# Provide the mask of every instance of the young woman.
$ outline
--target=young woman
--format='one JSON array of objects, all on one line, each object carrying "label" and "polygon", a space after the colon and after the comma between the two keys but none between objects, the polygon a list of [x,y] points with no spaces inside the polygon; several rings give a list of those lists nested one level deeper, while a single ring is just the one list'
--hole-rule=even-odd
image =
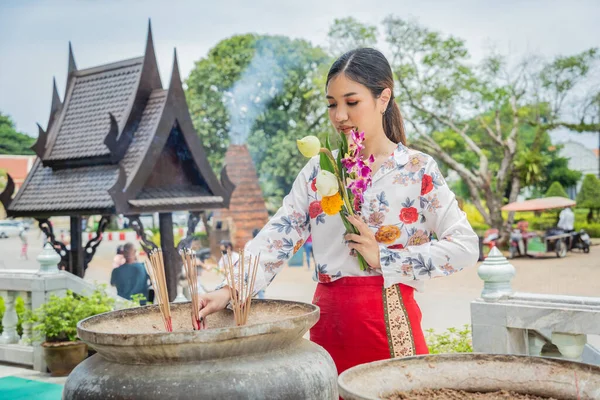
[{"label": "young woman", "polygon": [[[256,290],[260,290],[270,283],[289,257],[300,248],[311,233],[319,281],[313,302],[321,308],[320,320],[311,330],[309,338],[329,351],[340,373],[356,365],[382,359],[428,353],[421,326],[421,313],[413,297],[414,289],[423,290],[423,280],[448,275],[476,264],[478,257],[478,239],[445,182],[434,160],[429,155],[407,148],[401,114],[394,100],[392,71],[386,58],[376,50],[365,48],[347,52],[333,64],[327,77],[326,94],[331,122],[336,130],[348,135],[352,130],[365,133],[363,158],[373,155],[372,184],[365,192],[360,217],[350,218],[360,234],[347,234],[339,215],[327,216],[323,214],[314,182],[319,169],[318,157],[312,158],[299,174],[281,209],[246,248],[246,252],[261,253],[261,269],[257,276]],[[229,300],[228,289],[219,289],[203,297],[202,316],[226,307]],[[366,272],[360,270],[355,251],[360,252],[370,267]]]}]

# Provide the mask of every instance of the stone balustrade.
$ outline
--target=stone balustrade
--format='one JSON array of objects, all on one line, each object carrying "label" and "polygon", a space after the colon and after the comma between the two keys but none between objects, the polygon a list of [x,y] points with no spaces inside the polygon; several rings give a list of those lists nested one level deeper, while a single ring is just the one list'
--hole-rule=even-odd
[{"label": "stone balustrade", "polygon": [[[19,336],[17,330],[18,318],[15,306],[17,296],[22,298],[26,309],[36,309],[46,302],[52,294],[63,295],[69,290],[80,295],[90,294],[96,289],[94,285],[70,273],[59,270],[58,265],[60,257],[54,250],[50,244],[46,244],[43,250],[37,258],[40,265],[40,270],[0,269],[0,297],[4,298],[5,310],[2,320],[3,329],[0,338],[0,362],[5,362],[24,365],[33,367],[36,371],[47,372],[40,343],[31,343],[32,333],[32,328],[28,323],[22,326],[23,334]],[[124,304],[124,299],[115,296],[119,304]]]},{"label": "stone balustrade", "polygon": [[484,282],[484,287],[480,298],[471,303],[471,311],[473,342],[473,348],[475,352],[556,357],[600,365],[600,351],[587,343],[587,335],[600,335],[600,298],[526,293],[513,293],[511,285],[511,281],[515,274],[515,269],[497,248],[492,248],[488,257],[479,267],[478,274]]}]

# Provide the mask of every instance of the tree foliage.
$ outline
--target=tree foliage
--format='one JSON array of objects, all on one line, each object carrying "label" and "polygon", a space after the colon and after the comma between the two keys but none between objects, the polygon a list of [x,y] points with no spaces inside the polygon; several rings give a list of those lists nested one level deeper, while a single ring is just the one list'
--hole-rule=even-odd
[{"label": "tree foliage", "polygon": [[209,155],[209,160],[215,170],[220,169],[227,148],[232,140],[237,143],[247,143],[260,176],[263,193],[274,207],[280,205],[282,197],[289,191],[296,176],[305,161],[296,148],[295,141],[309,134],[324,135],[328,128],[323,94],[324,78],[330,59],[324,51],[303,40],[294,40],[280,36],[264,36],[248,34],[234,36],[224,40],[211,49],[206,57],[197,62],[187,81],[187,97],[195,127]]},{"label": "tree foliage", "polygon": [[35,153],[30,148],[35,141],[35,139],[20,132],[16,131],[14,123],[10,117],[0,112],[0,154],[17,155],[30,155]]},{"label": "tree foliage", "polygon": [[577,197],[577,206],[583,208],[600,209],[600,181],[595,175],[591,174],[587,174],[584,178],[582,185]]},{"label": "tree foliage", "polygon": [[[391,50],[393,67],[400,89],[397,99],[408,123],[412,146],[432,154],[459,174],[469,189],[469,197],[488,225],[500,229],[506,227],[500,208],[507,201],[515,201],[521,187],[544,184],[545,172],[552,161],[548,131],[561,126],[580,131],[596,131],[600,126],[593,116],[594,93],[580,95],[582,87],[593,87],[589,72],[599,58],[595,48],[572,56],[561,56],[549,61],[528,57],[515,64],[507,57],[491,53],[479,63],[473,63],[463,40],[431,30],[412,21],[389,17],[384,22],[387,42]],[[574,110],[580,111],[577,122],[565,117],[575,114]]]},{"label": "tree foliage", "polygon": [[356,48],[367,47],[376,47],[378,31],[376,27],[362,23],[352,17],[347,17],[340,19],[335,19],[328,32],[329,48],[331,54],[339,56],[346,52]]},{"label": "tree foliage", "polygon": [[554,181],[546,192],[544,197],[563,197],[567,198],[569,197],[563,187],[560,183],[555,181],[555,183]]}]

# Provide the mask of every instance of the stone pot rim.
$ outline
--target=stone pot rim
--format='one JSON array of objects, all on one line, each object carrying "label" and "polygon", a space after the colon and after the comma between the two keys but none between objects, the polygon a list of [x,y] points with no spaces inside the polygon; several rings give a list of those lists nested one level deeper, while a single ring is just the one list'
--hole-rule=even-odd
[{"label": "stone pot rim", "polygon": [[[306,331],[318,321],[320,312],[319,307],[313,304],[286,300],[265,300],[253,299],[253,302],[285,304],[299,306],[305,308],[307,312],[303,314],[277,319],[269,322],[240,326],[233,326],[195,331],[158,332],[136,333],[114,333],[93,331],[85,326],[94,321],[134,312],[145,312],[152,309],[158,308],[158,305],[150,305],[126,309],[111,311],[86,318],[78,322],[77,327],[78,336],[84,342],[90,345],[129,346],[167,345],[212,343],[254,336],[276,333],[296,329],[305,323]],[[184,306],[191,303],[189,302],[171,303],[171,308]]]},{"label": "stone pot rim", "polygon": [[80,340],[77,340],[73,341],[65,341],[53,342],[45,341],[41,343],[41,346],[45,348],[61,348],[79,346],[83,345],[87,346],[87,345],[84,341]]},{"label": "stone pot rim", "polygon": [[[419,366],[426,365],[430,368],[435,368],[432,363],[462,363],[473,362],[480,363],[488,361],[493,362],[500,362],[515,363],[515,366],[523,366],[527,363],[544,368],[555,368],[598,376],[600,381],[600,366],[562,359],[522,355],[475,353],[457,353],[453,354],[430,354],[382,360],[363,364],[350,368],[338,376],[338,386],[342,397],[350,399],[375,400],[381,398],[376,395],[366,394],[352,386],[352,381],[356,376],[370,371],[384,375],[386,369],[397,369],[404,368],[404,372],[410,372],[409,366],[414,365]],[[395,390],[405,390],[400,388]]]}]

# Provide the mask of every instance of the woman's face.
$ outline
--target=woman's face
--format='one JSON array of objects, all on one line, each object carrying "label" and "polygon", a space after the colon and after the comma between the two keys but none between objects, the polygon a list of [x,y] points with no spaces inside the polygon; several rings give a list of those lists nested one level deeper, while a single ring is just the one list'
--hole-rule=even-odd
[{"label": "woman's face", "polygon": [[343,132],[348,135],[352,129],[365,133],[366,139],[375,132],[382,130],[382,115],[380,109],[381,107],[379,99],[375,99],[369,89],[365,86],[347,78],[345,74],[340,74],[330,80],[328,84],[326,96],[328,103],[330,120],[337,132]]}]

